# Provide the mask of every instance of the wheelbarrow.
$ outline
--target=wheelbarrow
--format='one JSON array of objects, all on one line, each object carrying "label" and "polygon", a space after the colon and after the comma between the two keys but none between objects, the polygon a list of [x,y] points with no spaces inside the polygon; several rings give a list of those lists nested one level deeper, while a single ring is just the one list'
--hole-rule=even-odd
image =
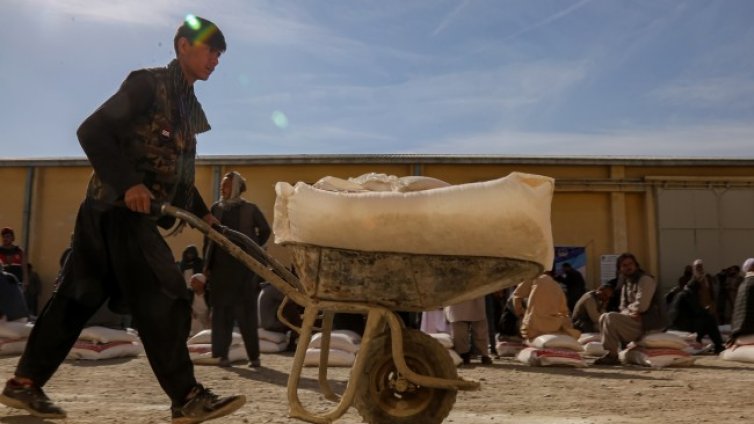
[{"label": "wheelbarrow", "polygon": [[[343,415],[351,406],[355,406],[365,422],[375,424],[440,424],[452,410],[458,390],[474,390],[480,387],[478,382],[459,378],[453,361],[438,341],[418,330],[406,328],[395,311],[425,311],[481,296],[510,286],[541,273],[543,267],[537,263],[521,260],[487,257],[470,257],[357,251],[294,243],[285,244],[291,251],[298,277],[245,235],[221,226],[213,227],[185,210],[164,203],[159,212],[180,219],[197,229],[259,276],[279,289],[286,297],[278,311],[278,318],[300,335],[287,385],[289,416],[313,423],[331,423]],[[327,377],[328,356],[334,313],[353,313],[366,315],[365,331],[344,392],[339,396],[332,390]],[[320,389],[325,398],[336,405],[323,413],[312,413],[301,404],[298,392],[306,351],[318,320],[321,326],[321,353],[318,372]],[[289,300],[305,308],[301,327],[293,326],[281,313]]]}]

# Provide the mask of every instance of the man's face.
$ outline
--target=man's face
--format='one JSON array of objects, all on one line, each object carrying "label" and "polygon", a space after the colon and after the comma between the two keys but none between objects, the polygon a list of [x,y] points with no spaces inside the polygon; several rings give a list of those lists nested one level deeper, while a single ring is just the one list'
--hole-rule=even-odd
[{"label": "man's face", "polygon": [[694,272],[696,272],[698,274],[703,274],[704,272],[704,267],[702,263],[698,263],[693,266]]},{"label": "man's face", "polygon": [[624,258],[620,264],[620,273],[624,276],[630,276],[634,274],[637,270],[636,262],[631,258]]},{"label": "man's face", "polygon": [[2,235],[2,239],[3,245],[9,245],[13,243],[14,241],[14,235],[11,233],[6,233]]},{"label": "man's face", "polygon": [[232,179],[229,177],[225,176],[221,181],[221,187],[220,185],[221,194],[222,198],[227,199],[230,197],[232,188]]},{"label": "man's face", "polygon": [[179,45],[181,54],[179,59],[182,65],[182,69],[187,79],[192,83],[197,80],[206,81],[219,63],[219,57],[223,53],[205,44],[198,42],[190,43],[187,39],[182,38]]}]

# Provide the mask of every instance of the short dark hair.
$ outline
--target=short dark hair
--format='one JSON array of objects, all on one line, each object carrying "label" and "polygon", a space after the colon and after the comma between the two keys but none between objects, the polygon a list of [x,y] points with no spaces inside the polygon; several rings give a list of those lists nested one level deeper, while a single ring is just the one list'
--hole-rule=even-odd
[{"label": "short dark hair", "polygon": [[3,235],[9,234],[13,236],[14,236],[14,232],[12,228],[8,227],[5,227],[0,231],[0,235],[5,236]]},{"label": "short dark hair", "polygon": [[177,56],[178,52],[178,43],[181,38],[186,38],[190,43],[200,42],[206,44],[211,48],[223,52],[227,49],[225,38],[221,30],[212,22],[204,18],[192,15],[187,15],[182,24],[177,30],[174,39],[174,48]]}]

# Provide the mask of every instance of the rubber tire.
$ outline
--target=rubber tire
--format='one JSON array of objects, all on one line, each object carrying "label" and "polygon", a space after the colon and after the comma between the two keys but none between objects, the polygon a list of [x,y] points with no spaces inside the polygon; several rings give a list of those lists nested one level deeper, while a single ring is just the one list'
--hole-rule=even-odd
[{"label": "rubber tire", "polygon": [[[404,395],[388,386],[388,381],[397,375],[391,349],[391,339],[389,331],[373,339],[367,351],[358,352],[366,355],[367,361],[355,394],[354,405],[366,423],[375,424],[439,424],[447,417],[456,400],[457,389],[442,389],[414,386],[416,390]],[[446,349],[430,336],[418,330],[410,329],[403,329],[403,347],[407,365],[413,371],[421,375],[452,379],[457,379],[457,369]],[[397,404],[404,402],[411,404],[412,411],[406,411]]]}]

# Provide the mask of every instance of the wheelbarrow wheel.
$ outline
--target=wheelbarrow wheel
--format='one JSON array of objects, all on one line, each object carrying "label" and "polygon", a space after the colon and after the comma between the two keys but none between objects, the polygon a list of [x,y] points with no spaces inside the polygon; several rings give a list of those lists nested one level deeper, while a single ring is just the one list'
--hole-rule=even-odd
[{"label": "wheelbarrow wheel", "polygon": [[[355,395],[354,405],[365,422],[372,424],[440,424],[447,416],[455,403],[457,390],[423,387],[410,382],[399,374],[394,364],[389,333],[385,333],[374,339],[369,345],[368,350],[358,353],[366,355],[367,362]],[[418,374],[449,379],[457,379],[457,370],[446,350],[436,340],[420,331],[412,329],[403,329],[403,344],[405,360],[409,368]]]}]

